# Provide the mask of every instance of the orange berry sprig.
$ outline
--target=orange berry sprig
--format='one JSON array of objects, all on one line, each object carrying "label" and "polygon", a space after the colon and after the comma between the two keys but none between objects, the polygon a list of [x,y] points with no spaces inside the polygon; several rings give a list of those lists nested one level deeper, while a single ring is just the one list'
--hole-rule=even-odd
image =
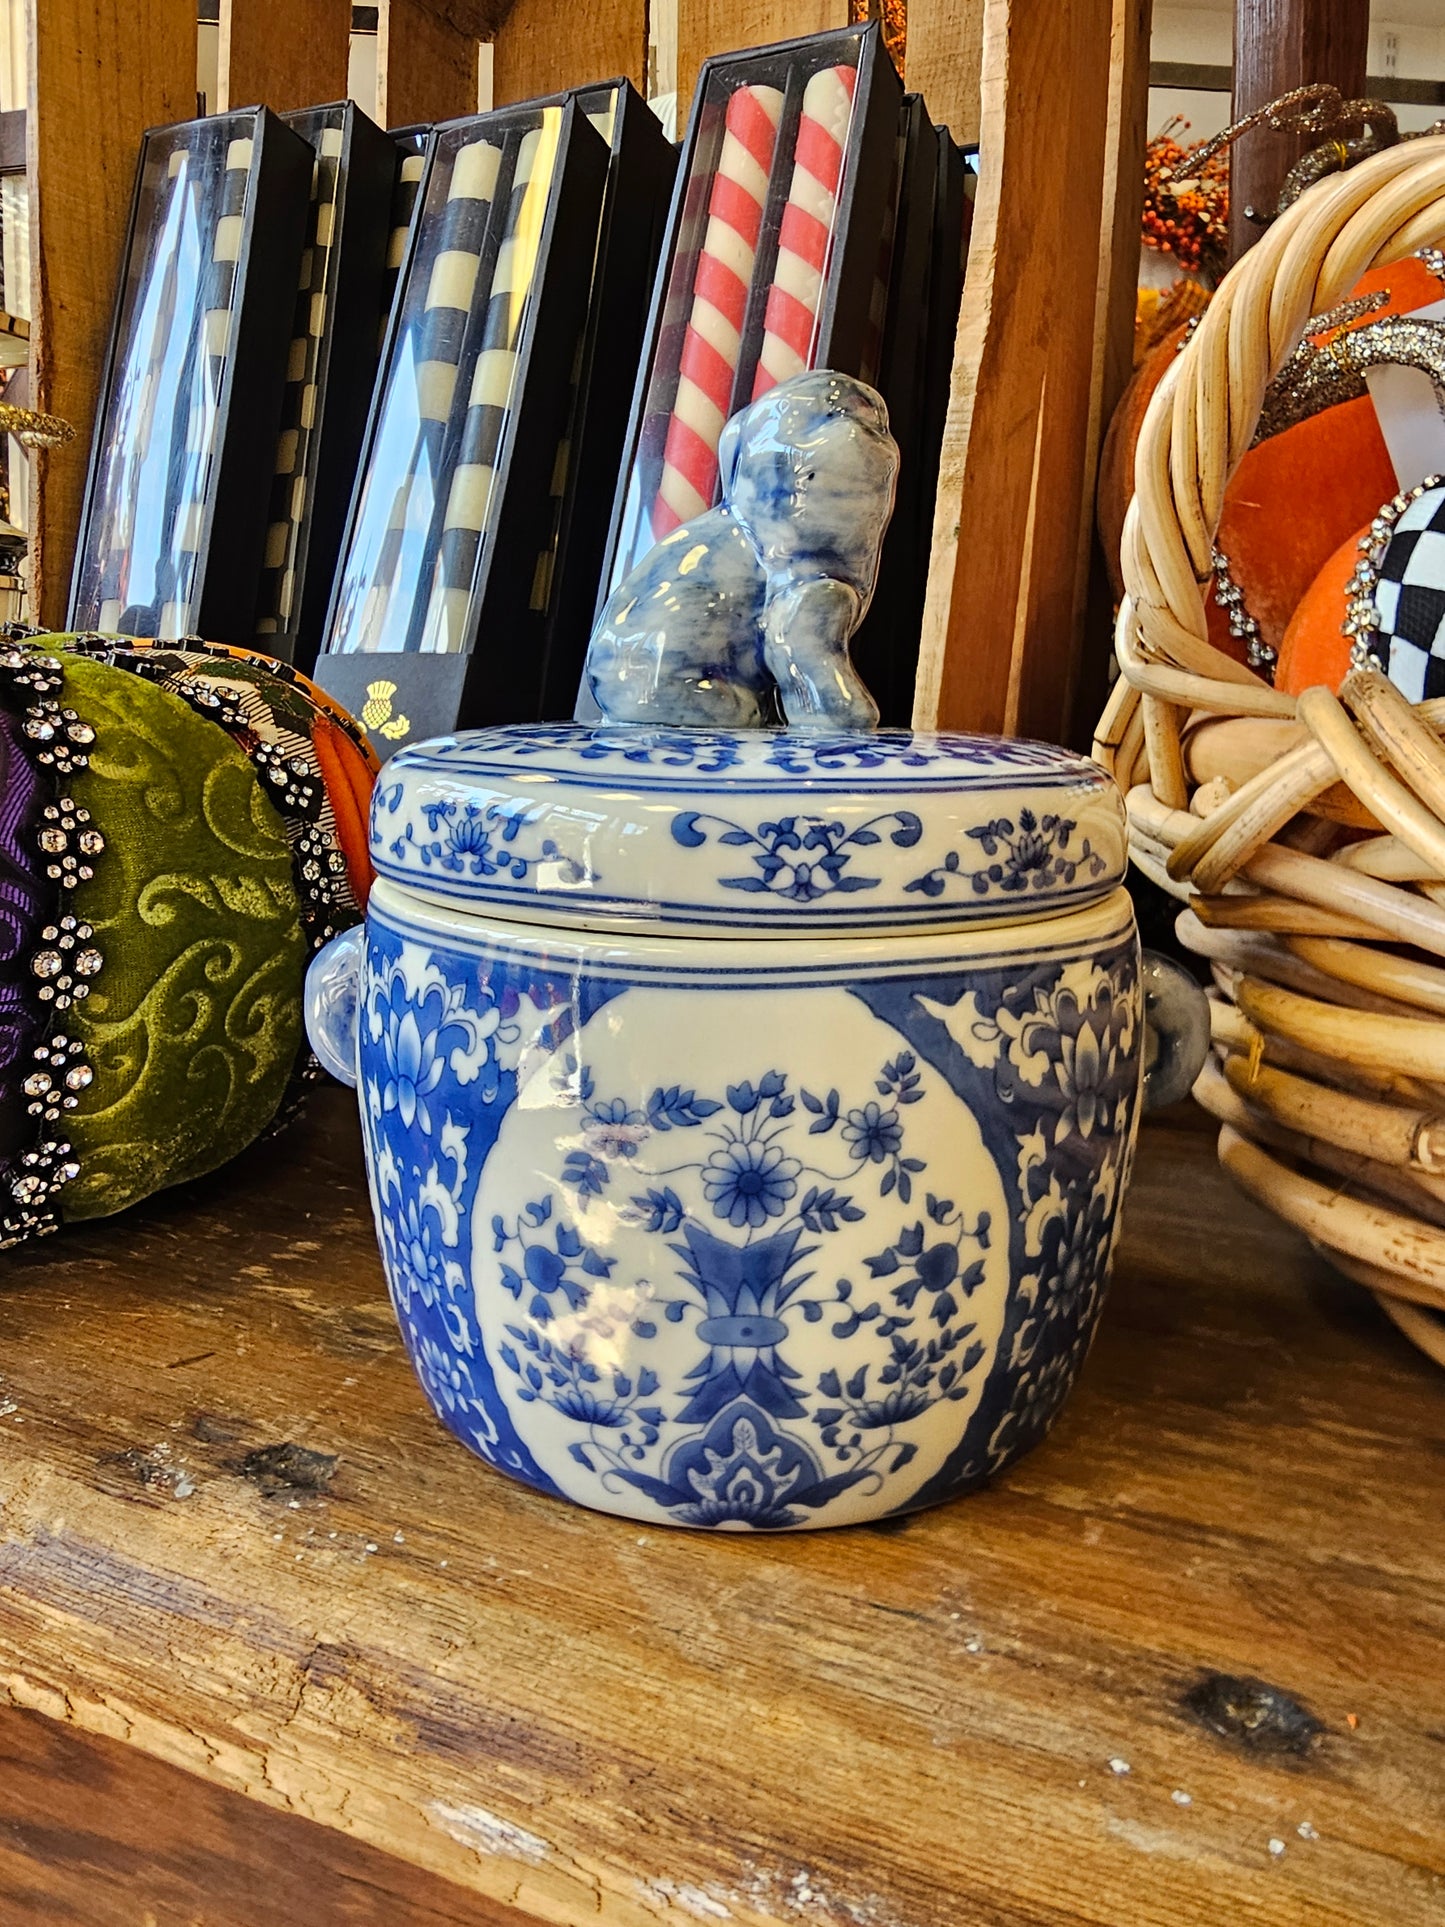
[{"label": "orange berry sprig", "polygon": [[1171,256],[1182,269],[1214,279],[1225,265],[1229,204],[1227,149],[1213,154],[1199,167],[1190,169],[1190,157],[1197,147],[1185,147],[1175,135],[1187,129],[1189,123],[1175,117],[1147,144],[1145,160],[1145,195],[1142,222],[1143,245]]}]

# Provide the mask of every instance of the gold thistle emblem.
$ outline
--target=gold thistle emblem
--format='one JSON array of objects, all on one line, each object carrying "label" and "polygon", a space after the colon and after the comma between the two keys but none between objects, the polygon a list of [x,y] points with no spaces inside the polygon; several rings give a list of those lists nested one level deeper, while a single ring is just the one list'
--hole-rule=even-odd
[{"label": "gold thistle emblem", "polygon": [[407,715],[393,715],[392,701],[398,685],[390,681],[378,680],[367,685],[367,699],[361,711],[361,721],[365,727],[391,741],[398,740],[407,734],[411,726]]}]

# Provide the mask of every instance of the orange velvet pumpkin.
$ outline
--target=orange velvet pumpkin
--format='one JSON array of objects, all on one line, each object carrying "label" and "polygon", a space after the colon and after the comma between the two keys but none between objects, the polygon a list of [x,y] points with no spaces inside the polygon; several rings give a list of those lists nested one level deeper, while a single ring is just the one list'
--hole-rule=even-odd
[{"label": "orange velvet pumpkin", "polygon": [[[1365,396],[1328,408],[1249,450],[1230,479],[1216,543],[1265,643],[1278,650],[1294,611],[1329,558],[1397,491],[1396,477],[1369,398]],[[1244,659],[1244,645],[1229,635],[1227,615],[1211,595],[1208,606],[1209,639],[1232,656]]]},{"label": "orange velvet pumpkin", "polygon": [[1140,361],[1110,420],[1101,456],[1097,497],[1097,523],[1116,603],[1124,594],[1120,557],[1124,518],[1134,491],[1134,464],[1138,438],[1150,400],[1174,359],[1188,329],[1183,323],[1162,336]]},{"label": "orange velvet pumpkin", "polygon": [[1350,668],[1351,639],[1343,633],[1347,599],[1346,588],[1360,559],[1359,541],[1368,531],[1368,522],[1341,543],[1325,563],[1298,604],[1281,644],[1274,686],[1292,695],[1321,684],[1335,691]]},{"label": "orange velvet pumpkin", "polygon": [[[1397,480],[1368,395],[1321,411],[1247,451],[1229,482],[1216,543],[1265,644],[1280,650],[1297,606],[1330,560],[1397,490]],[[1117,558],[1125,511],[1132,495],[1135,449],[1148,403],[1172,360],[1181,331],[1176,331],[1142,362],[1112,418],[1101,464],[1097,516],[1116,598],[1123,593]],[[1365,323],[1441,300],[1445,287],[1420,259],[1413,256],[1362,276],[1350,298],[1386,291],[1386,303],[1361,319]],[[1230,635],[1228,615],[1211,593],[1206,604],[1209,640],[1235,659],[1246,660],[1246,642]]]},{"label": "orange velvet pumpkin", "polygon": [[1383,292],[1388,296],[1383,305],[1362,318],[1365,322],[1378,320],[1388,315],[1407,313],[1445,298],[1445,289],[1439,277],[1416,256],[1412,255],[1398,262],[1368,271],[1352,290],[1351,299]]}]

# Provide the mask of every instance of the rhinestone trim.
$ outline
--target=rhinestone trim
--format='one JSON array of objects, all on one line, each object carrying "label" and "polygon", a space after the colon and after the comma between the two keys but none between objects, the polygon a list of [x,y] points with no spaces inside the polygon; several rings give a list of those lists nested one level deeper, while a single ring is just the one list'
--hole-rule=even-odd
[{"label": "rhinestone trim", "polygon": [[1277,665],[1277,650],[1264,640],[1257,623],[1247,609],[1242,591],[1231,577],[1228,558],[1216,548],[1211,553],[1215,600],[1228,616],[1230,635],[1244,643],[1248,667],[1272,685]]},{"label": "rhinestone trim", "polygon": [[57,778],[55,798],[44,806],[33,834],[43,873],[56,890],[51,916],[41,927],[30,965],[37,999],[50,1026],[33,1048],[32,1065],[21,1086],[28,1116],[35,1121],[35,1140],[0,1177],[0,1251],[55,1231],[59,1227],[58,1194],[80,1174],[80,1166],[61,1127],[95,1079],[82,1039],[59,1029],[58,1020],[87,998],[105,962],[91,923],[61,907],[72,891],[92,880],[106,841],[89,814],[60,784],[88,765],[97,732],[60,699],[64,666],[58,658],[16,646],[34,633],[14,624],[0,632],[0,702],[21,720],[21,736],[36,764]]},{"label": "rhinestone trim", "polygon": [[1352,639],[1350,660],[1353,670],[1374,665],[1388,675],[1388,652],[1378,643],[1379,612],[1375,602],[1381,567],[1396,525],[1407,509],[1428,491],[1440,487],[1445,478],[1434,474],[1408,491],[1403,491],[1382,507],[1359,542],[1360,559],[1346,585],[1346,613],[1341,626],[1343,635]]}]

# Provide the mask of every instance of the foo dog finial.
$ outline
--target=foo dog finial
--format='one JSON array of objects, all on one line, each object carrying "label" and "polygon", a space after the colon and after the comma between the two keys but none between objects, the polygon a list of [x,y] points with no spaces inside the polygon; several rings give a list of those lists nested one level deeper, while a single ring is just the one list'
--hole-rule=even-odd
[{"label": "foo dog finial", "polygon": [[878,708],[851,664],[848,645],[872,597],[884,534],[892,512],[899,460],[882,397],[852,377],[819,370],[785,380],[729,420],[719,443],[722,503],[674,530],[650,551],[613,592],[591,636],[585,678],[605,721],[724,728],[766,727],[781,715],[794,728],[870,730],[878,721]]}]

